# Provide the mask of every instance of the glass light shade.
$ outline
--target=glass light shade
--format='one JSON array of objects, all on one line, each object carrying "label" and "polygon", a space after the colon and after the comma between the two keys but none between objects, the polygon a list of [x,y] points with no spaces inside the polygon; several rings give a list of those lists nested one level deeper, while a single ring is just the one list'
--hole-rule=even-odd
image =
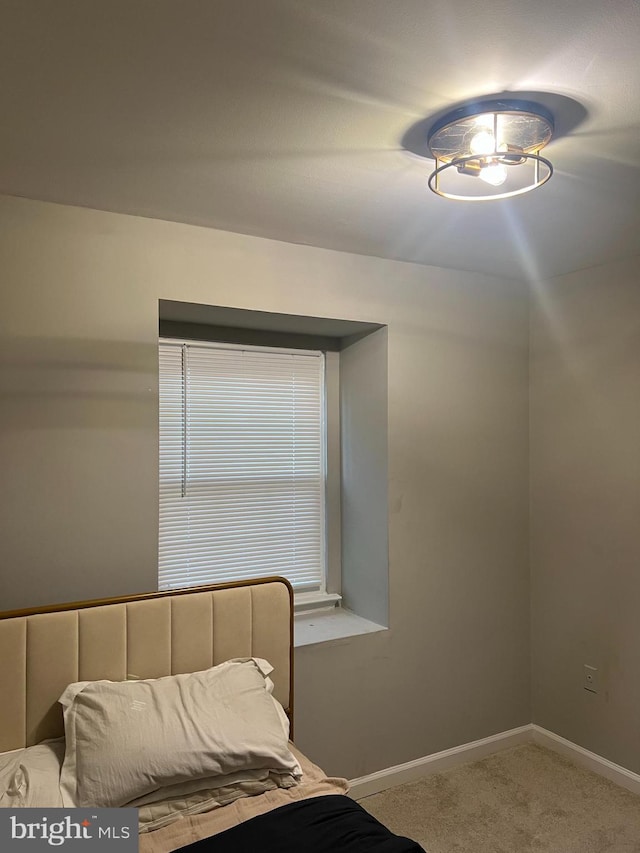
[{"label": "glass light shade", "polygon": [[500,100],[467,105],[444,116],[432,127],[428,139],[428,145],[437,165],[429,179],[429,186],[435,193],[448,198],[467,200],[490,200],[525,193],[545,183],[553,174],[553,165],[539,152],[551,139],[553,132],[553,119],[546,109],[530,102],[511,100]]}]

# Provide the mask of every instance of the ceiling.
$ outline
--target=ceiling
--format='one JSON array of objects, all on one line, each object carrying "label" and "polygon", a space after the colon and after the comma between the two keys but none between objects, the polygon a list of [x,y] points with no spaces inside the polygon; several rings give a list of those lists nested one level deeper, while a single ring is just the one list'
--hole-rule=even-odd
[{"label": "ceiling", "polygon": [[[444,267],[529,278],[550,277],[638,254],[640,227],[640,4],[635,0],[539,0],[527,3],[508,0],[103,0],[0,0],[0,193],[197,224],[288,241]],[[562,133],[544,150],[557,170],[548,185],[517,199],[467,204],[443,199],[429,192],[425,182],[434,162],[405,149],[407,134],[427,118],[465,99],[507,91],[533,91],[561,97],[556,122]]]}]

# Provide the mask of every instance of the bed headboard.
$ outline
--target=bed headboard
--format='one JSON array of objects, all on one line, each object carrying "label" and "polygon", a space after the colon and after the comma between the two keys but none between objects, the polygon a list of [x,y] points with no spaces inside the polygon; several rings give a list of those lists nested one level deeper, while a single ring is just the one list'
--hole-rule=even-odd
[{"label": "bed headboard", "polygon": [[58,699],[69,682],[106,679],[119,682],[128,678],[150,678],[202,670],[234,657],[264,657],[276,668],[271,677],[275,684],[274,695],[286,709],[293,725],[293,592],[288,582],[280,577],[61,605],[0,614],[0,753],[64,735],[62,711]]}]

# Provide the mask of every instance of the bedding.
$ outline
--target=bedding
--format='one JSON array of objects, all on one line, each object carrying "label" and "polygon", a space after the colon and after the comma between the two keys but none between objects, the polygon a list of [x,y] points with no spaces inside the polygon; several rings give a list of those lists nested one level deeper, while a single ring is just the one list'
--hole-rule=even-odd
[{"label": "bedding", "polygon": [[143,797],[128,804],[128,807],[138,807],[139,825],[139,833],[150,832],[171,824],[176,819],[224,807],[241,797],[256,797],[269,791],[287,787],[263,771],[247,771],[242,778],[236,777],[228,781],[213,777],[208,780],[200,780],[182,785],[173,786],[154,793],[153,798],[147,803]]},{"label": "bedding", "polygon": [[415,842],[392,833],[357,803],[346,796],[334,795],[307,799],[286,805],[252,819],[215,836],[203,839],[181,848],[181,853],[237,853],[241,851],[259,851],[263,853],[370,853],[417,853],[423,849]]},{"label": "bedding", "polygon": [[[140,833],[145,833],[165,827],[180,818],[218,810],[243,797],[252,798],[252,802],[264,804],[263,794],[269,792],[274,796],[273,805],[291,801],[290,798],[277,799],[277,791],[282,791],[274,781],[264,778],[260,771],[246,773],[242,779],[222,785],[219,778],[199,780],[163,789],[159,796],[144,797],[125,805],[138,808]],[[60,777],[65,751],[65,739],[56,739],[30,747],[0,754],[0,807],[15,808],[64,808],[60,786]],[[344,780],[329,780],[291,744],[291,751],[305,772],[304,780],[299,786],[303,795],[346,791],[346,784],[340,784]]]},{"label": "bedding", "polygon": [[220,788],[250,782],[286,787],[294,786],[301,776],[300,766],[288,748],[283,716],[277,709],[266,679],[273,668],[265,661],[252,658],[228,661],[208,670],[153,679],[122,682],[80,682],[69,685],[60,698],[64,711],[66,750],[61,776],[62,801],[66,807],[144,805],[184,792],[174,787],[187,785],[190,793],[199,788]]},{"label": "bedding", "polygon": [[287,789],[274,789],[258,796],[238,798],[226,806],[198,814],[187,815],[169,825],[152,832],[141,834],[139,840],[139,853],[170,853],[195,841],[213,836],[254,817],[268,812],[281,806],[302,801],[309,798],[335,794],[346,794],[349,786],[344,778],[327,777],[325,773],[306,756],[290,743],[291,750],[301,766],[303,775],[298,785]]}]

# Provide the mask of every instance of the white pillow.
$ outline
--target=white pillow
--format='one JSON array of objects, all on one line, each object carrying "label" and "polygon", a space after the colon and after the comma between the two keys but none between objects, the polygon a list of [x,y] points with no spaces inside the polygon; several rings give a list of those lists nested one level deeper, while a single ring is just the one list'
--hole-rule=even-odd
[{"label": "white pillow", "polygon": [[60,771],[65,749],[64,738],[46,741],[30,747],[0,754],[0,807],[15,808],[54,808],[63,806],[60,790]]},{"label": "white pillow", "polygon": [[265,662],[254,659],[229,661],[205,671],[146,680],[122,682],[82,682],[69,685],[59,700],[64,708],[66,751],[61,776],[62,801],[65,807],[119,807],[158,791],[158,799],[164,797],[161,788],[207,778],[207,787],[214,787],[208,777],[225,777],[222,784],[247,770],[261,770],[297,781],[301,776],[300,766],[288,748],[286,733],[274,699],[267,690],[266,676],[273,669]]}]

